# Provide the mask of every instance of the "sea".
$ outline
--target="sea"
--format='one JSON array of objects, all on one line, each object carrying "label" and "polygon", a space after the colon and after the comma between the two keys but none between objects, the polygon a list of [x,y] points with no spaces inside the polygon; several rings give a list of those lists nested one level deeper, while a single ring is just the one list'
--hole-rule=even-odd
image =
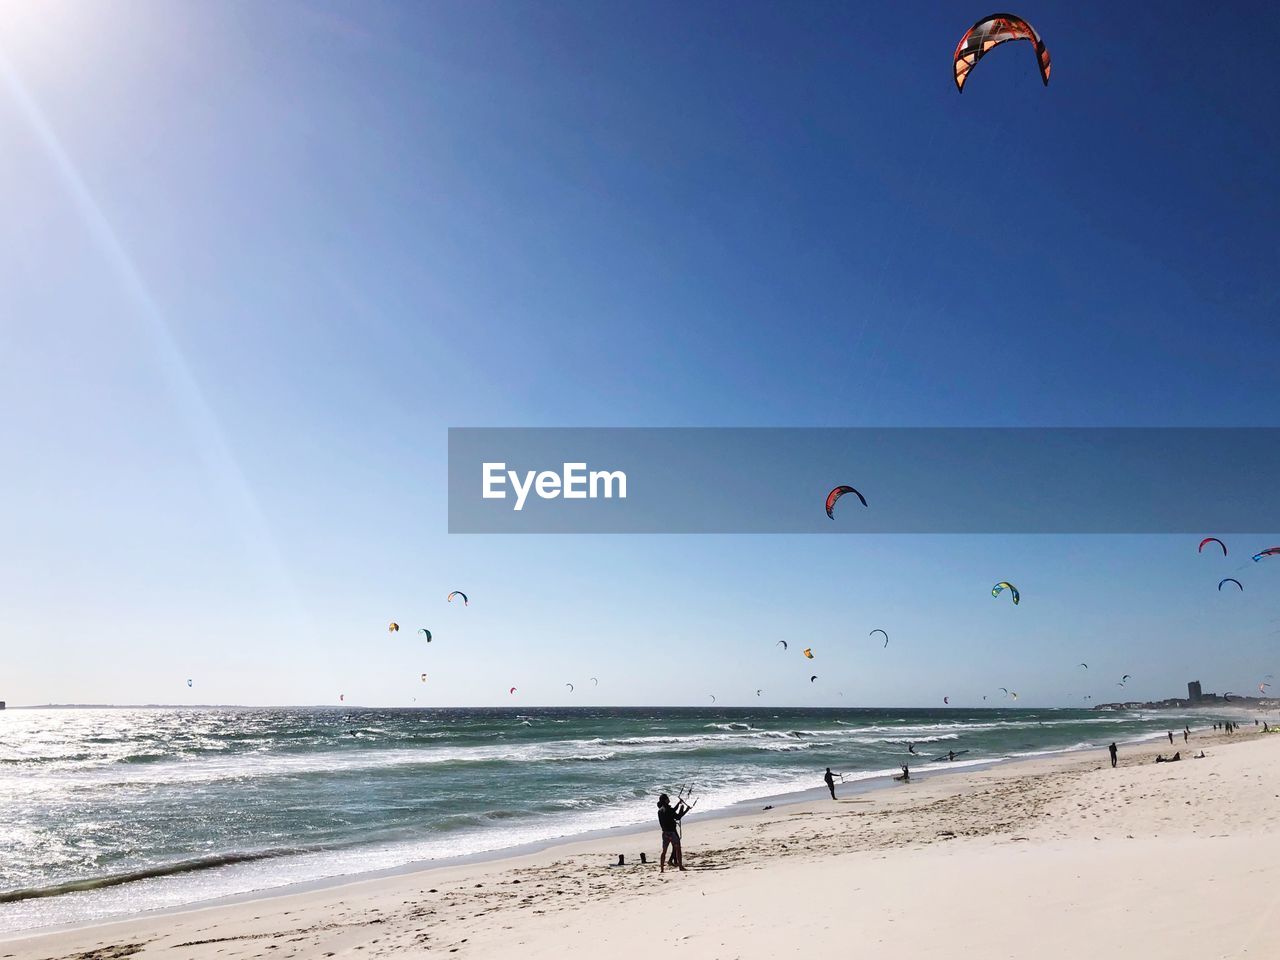
[{"label": "sea", "polygon": [[751,709],[747,708],[489,709],[179,708],[13,708],[0,714],[0,936],[43,927],[93,922],[164,908],[541,844],[597,831],[653,825],[656,794],[690,795],[698,815],[757,808],[761,800],[820,788],[825,766],[842,775],[844,789],[887,783],[905,761],[919,774],[1147,739],[1209,722],[1205,711],[1093,711],[1066,709]]}]

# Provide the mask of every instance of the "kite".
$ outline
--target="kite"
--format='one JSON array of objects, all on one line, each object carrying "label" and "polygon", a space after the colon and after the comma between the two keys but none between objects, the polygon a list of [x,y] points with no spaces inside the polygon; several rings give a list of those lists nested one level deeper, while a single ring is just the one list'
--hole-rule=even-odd
[{"label": "kite", "polygon": [[779,640],[776,644],[783,646],[784,650],[788,649],[788,645],[787,641],[783,640]]},{"label": "kite", "polygon": [[1018,694],[1015,692],[1010,691],[1010,696],[1015,702],[1018,698]]},{"label": "kite", "polygon": [[512,686],[509,690],[509,695],[513,695],[516,691],[518,687]]},{"label": "kite", "polygon": [[393,621],[388,624],[388,632],[391,633],[398,632],[400,628],[398,623]]},{"label": "kite", "polygon": [[969,73],[980,59],[996,46],[1009,41],[1026,40],[1033,44],[1040,74],[1044,85],[1048,85],[1051,65],[1049,53],[1039,35],[1028,22],[1014,15],[1005,13],[991,15],[980,20],[964,34],[956,48],[953,59],[954,81],[958,91],[962,92]]},{"label": "kite", "polygon": [[420,675],[420,679],[423,683],[427,682],[428,676],[425,672]]},{"label": "kite", "polygon": [[1219,582],[1218,587],[1219,592],[1221,591],[1224,584],[1228,582],[1234,583],[1242,592],[1243,590],[1243,586],[1239,581],[1233,578],[1224,578]]},{"label": "kite", "polygon": [[1079,665],[1084,668],[1088,670],[1088,664],[1083,662],[1082,661]]},{"label": "kite", "polygon": [[1216,537],[1207,537],[1201,541],[1198,547],[1198,553],[1203,551],[1204,546],[1211,542],[1218,544],[1222,550],[1223,555],[1226,556],[1228,551],[1224,543]]},{"label": "kite", "polygon": [[1233,694],[1234,693],[1229,691],[1223,694],[1224,702],[1230,702],[1230,699]]},{"label": "kite", "polygon": [[757,697],[761,696],[762,690],[757,688],[756,693]]},{"label": "kite", "polygon": [[190,689],[193,685],[193,680],[191,679],[187,679],[187,685]]},{"label": "kite", "polygon": [[1259,561],[1265,557],[1272,556],[1280,554],[1280,547],[1270,547],[1253,556],[1252,558],[1255,562]]},{"label": "kite", "polygon": [[1127,680],[1132,676],[1127,674],[1122,676],[1122,680],[1121,683],[1127,682]]},{"label": "kite", "polygon": [[716,702],[716,698],[715,695],[709,695],[712,703],[714,704]]},{"label": "kite", "polygon": [[339,696],[340,701],[344,701],[345,699],[345,694],[340,694],[340,698]]},{"label": "kite", "polygon": [[432,641],[432,635],[431,631],[425,628],[420,628],[417,632],[425,636],[427,644]]},{"label": "kite", "polygon": [[810,678],[810,682],[812,683],[816,681],[817,677],[817,675],[812,675]]},{"label": "kite", "polygon": [[1260,694],[1265,694],[1265,689],[1271,685],[1268,683],[1263,682],[1259,684],[1259,690]]},{"label": "kite", "polygon": [[853,487],[846,485],[841,485],[832,489],[827,496],[825,502],[826,512],[829,518],[834,520],[834,515],[833,511],[837,501],[843,496],[851,493],[855,495],[864,507],[868,505],[864,496]]},{"label": "kite", "polygon": [[811,648],[804,648],[803,655],[808,659],[814,659],[814,655]]},{"label": "kite", "polygon": [[949,706],[949,696],[944,696],[944,704],[948,704]]},{"label": "kite", "polygon": [[566,682],[565,686],[566,685],[571,693],[574,692],[574,685],[571,683]]},{"label": "kite", "polygon": [[593,686],[598,686],[598,678],[592,677],[590,678],[593,684]]},{"label": "kite", "polygon": [[878,632],[884,635],[884,647],[888,648],[887,647],[889,641],[889,637],[886,631],[882,629],[878,628],[873,630],[868,634],[871,636]]},{"label": "kite", "polygon": [[1008,689],[1003,687],[998,688],[1001,689],[1007,699],[1009,693]]},{"label": "kite", "polygon": [[449,593],[447,597],[447,602],[452,602],[452,599],[456,596],[461,597],[464,603],[464,606],[469,606],[469,601],[467,595],[459,591],[456,590]]},{"label": "kite", "polygon": [[1016,587],[1007,581],[1001,581],[993,586],[991,593],[993,597],[997,597],[1006,588],[1010,590],[1012,599],[1014,605],[1020,604],[1020,593]]}]

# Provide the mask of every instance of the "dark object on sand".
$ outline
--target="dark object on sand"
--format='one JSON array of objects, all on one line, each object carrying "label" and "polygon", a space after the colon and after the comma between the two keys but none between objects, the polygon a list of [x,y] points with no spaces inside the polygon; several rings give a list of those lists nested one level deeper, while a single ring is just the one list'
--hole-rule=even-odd
[{"label": "dark object on sand", "polygon": [[618,854],[618,861],[616,865],[620,867],[625,865],[625,854]]},{"label": "dark object on sand", "polygon": [[646,865],[648,864],[647,857],[645,852],[641,852],[639,856],[640,856],[640,863]]},{"label": "dark object on sand", "polygon": [[1176,752],[1172,757],[1166,758],[1162,755],[1157,755],[1155,762],[1158,763],[1166,763],[1181,761],[1180,752]]}]

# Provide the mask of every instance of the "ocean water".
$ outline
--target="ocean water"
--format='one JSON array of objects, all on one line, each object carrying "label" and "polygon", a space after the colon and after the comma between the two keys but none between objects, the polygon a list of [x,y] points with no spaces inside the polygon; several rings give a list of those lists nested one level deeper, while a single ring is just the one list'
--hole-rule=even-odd
[{"label": "ocean water", "polygon": [[[948,768],[1138,739],[1207,722],[1205,712],[1098,712],[1074,710],[696,709],[691,708],[468,710],[277,708],[109,708],[0,711],[0,933],[111,917],[287,885],[546,841],[594,830],[651,823],[656,793],[691,788],[701,814],[765,796],[820,787],[822,770],[829,765],[850,781],[887,777],[905,760],[922,769]],[[927,762],[949,750],[965,751],[950,765]]]}]

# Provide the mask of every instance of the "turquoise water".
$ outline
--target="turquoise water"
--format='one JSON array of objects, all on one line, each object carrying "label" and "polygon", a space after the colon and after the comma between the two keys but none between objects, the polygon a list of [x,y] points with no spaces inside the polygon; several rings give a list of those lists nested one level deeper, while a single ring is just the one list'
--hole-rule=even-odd
[{"label": "turquoise water", "polygon": [[612,709],[409,710],[112,708],[0,712],[0,839],[0,932],[88,920],[429,860],[491,851],[599,829],[651,823],[655,794],[692,786],[700,814],[764,796],[819,787],[828,764],[850,781],[886,777],[907,760],[917,767],[950,750],[965,751],[949,768],[1145,737],[1207,721],[1206,713],[929,709]]}]

